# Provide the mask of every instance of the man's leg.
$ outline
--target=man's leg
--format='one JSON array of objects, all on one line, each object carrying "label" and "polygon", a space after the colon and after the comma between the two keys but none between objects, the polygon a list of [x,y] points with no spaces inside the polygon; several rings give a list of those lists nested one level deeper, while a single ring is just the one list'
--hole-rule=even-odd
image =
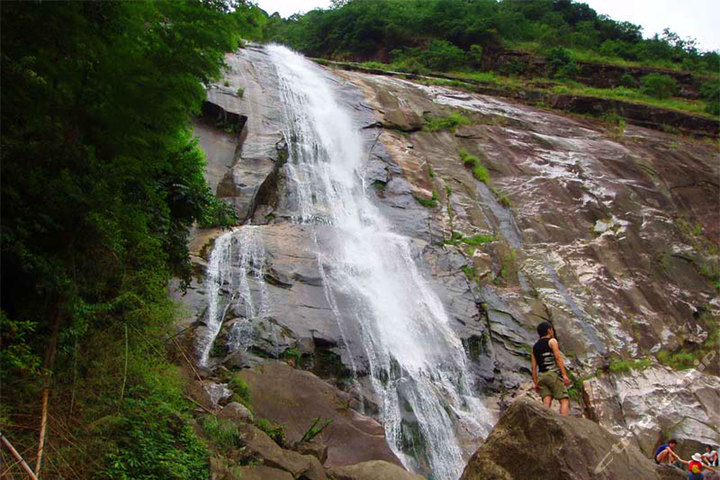
[{"label": "man's leg", "polygon": [[546,407],[549,409],[551,408],[553,397],[550,395],[543,397],[543,401]]},{"label": "man's leg", "polygon": [[563,398],[561,399],[560,400],[560,411],[561,415],[568,416],[569,414],[570,409],[570,405],[569,398]]},{"label": "man's leg", "polygon": [[659,453],[656,458],[657,462],[661,464],[664,463],[670,463],[669,460],[670,456],[669,451],[666,447],[666,449]]}]

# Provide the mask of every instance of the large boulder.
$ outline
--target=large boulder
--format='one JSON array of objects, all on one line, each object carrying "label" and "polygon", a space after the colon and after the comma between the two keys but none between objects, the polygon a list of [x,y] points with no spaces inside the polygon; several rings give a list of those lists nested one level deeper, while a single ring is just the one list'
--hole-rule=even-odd
[{"label": "large boulder", "polygon": [[396,465],[383,461],[369,461],[352,465],[330,469],[329,473],[334,480],[424,480],[424,477],[406,471]]},{"label": "large boulder", "polygon": [[283,425],[288,442],[293,443],[298,441],[313,423],[313,419],[331,420],[329,426],[316,438],[328,446],[326,466],[338,466],[354,464],[371,460],[383,460],[398,465],[402,465],[387,444],[383,427],[375,420],[360,414],[349,407],[353,398],[309,372],[295,369],[282,362],[269,361],[255,368],[241,371],[238,375],[246,381],[251,393],[251,404],[256,415]]},{"label": "large boulder", "polygon": [[484,445],[479,448],[471,458],[460,480],[621,480],[630,479],[657,480],[678,477],[670,467],[659,468],[635,447],[609,432],[597,424],[584,418],[564,417],[547,409],[539,402],[521,397],[509,407],[493,430]]},{"label": "large boulder", "polygon": [[261,430],[250,424],[241,425],[239,430],[241,433],[246,452],[259,459],[266,466],[283,470],[291,473],[294,478],[302,478],[308,480],[326,480],[326,475],[318,459],[313,456],[301,454],[295,451],[283,449]]}]

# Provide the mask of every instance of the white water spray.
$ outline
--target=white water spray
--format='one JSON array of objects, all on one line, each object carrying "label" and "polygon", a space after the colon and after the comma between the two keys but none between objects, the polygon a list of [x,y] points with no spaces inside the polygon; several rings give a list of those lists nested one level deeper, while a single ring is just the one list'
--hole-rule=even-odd
[{"label": "white water spray", "polygon": [[[451,328],[442,304],[419,271],[415,259],[417,255],[411,239],[395,234],[367,195],[359,172],[366,154],[359,133],[346,109],[336,99],[331,82],[323,70],[300,55],[280,46],[266,48],[277,70],[287,121],[286,137],[290,147],[287,170],[295,201],[296,219],[301,223],[333,225],[336,242],[333,249],[317,253],[331,305],[352,305],[350,309],[335,312],[348,347],[357,357],[367,359],[373,387],[382,400],[381,414],[390,445],[407,466],[417,468],[424,463],[435,480],[456,480],[461,475],[464,462],[462,450],[456,439],[462,429],[472,435],[486,436],[491,417],[469,387],[464,351],[460,340]],[[352,343],[352,337],[361,339],[358,346]],[[416,419],[412,423],[405,421],[408,417]]]}]

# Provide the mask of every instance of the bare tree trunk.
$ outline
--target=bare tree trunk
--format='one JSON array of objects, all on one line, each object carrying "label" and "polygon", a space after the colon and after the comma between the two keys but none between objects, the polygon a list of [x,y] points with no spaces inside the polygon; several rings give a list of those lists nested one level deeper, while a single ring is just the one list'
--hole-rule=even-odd
[{"label": "bare tree trunk", "polygon": [[40,473],[45,442],[47,425],[48,407],[52,375],[52,370],[54,363],[59,333],[60,311],[60,304],[58,301],[53,309],[51,334],[44,361],[44,368],[47,373],[43,394],[41,416],[40,433],[34,473],[35,477],[39,477]]}]

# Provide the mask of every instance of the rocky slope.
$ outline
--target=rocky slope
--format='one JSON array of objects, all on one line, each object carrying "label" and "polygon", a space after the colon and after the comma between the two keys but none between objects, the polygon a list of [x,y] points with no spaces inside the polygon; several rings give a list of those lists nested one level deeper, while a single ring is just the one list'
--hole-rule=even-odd
[{"label": "rocky slope", "polygon": [[[720,174],[716,144],[631,126],[621,132],[604,124],[486,96],[384,76],[335,71],[338,93],[355,114],[368,154],[363,174],[364,184],[397,233],[411,237],[422,255],[417,259],[445,306],[471,360],[472,383],[497,416],[510,397],[529,387],[529,346],[535,340],[534,326],[543,319],[554,322],[569,368],[581,380],[587,377],[585,402],[575,406],[648,453],[663,436],[719,443],[717,355],[702,371],[679,372],[663,367],[615,374],[613,365],[641,358],[656,366],[655,354],[683,351],[695,355],[715,349],[720,301],[717,296]],[[336,415],[338,428],[361,428],[360,443],[329,445],[328,465],[335,467],[375,459],[398,461],[381,441],[382,427],[352,410],[376,414],[374,390],[364,378],[362,360],[351,358],[333,315],[333,307],[324,293],[322,267],[316,250],[332,240],[332,230],[313,236],[301,225],[291,225],[283,166],[286,141],[279,134],[282,115],[274,73],[261,61],[263,50],[250,48],[228,57],[227,85],[212,86],[209,101],[243,119],[240,136],[204,121],[195,129],[208,155],[208,174],[219,196],[234,203],[240,216],[257,226],[240,228],[262,245],[264,276],[246,287],[267,297],[265,317],[247,328],[240,344],[236,337],[244,306],[242,298],[233,296],[230,282],[219,292],[229,300],[223,325],[203,380],[207,398],[216,404],[230,401],[216,364],[243,370],[253,394],[262,396],[261,415],[285,424],[294,437],[315,416]],[[312,371],[332,384],[317,389],[346,404],[343,415],[326,405],[316,410],[286,410],[272,401],[299,395],[293,380],[270,386],[264,378],[266,357],[282,359],[296,367]],[[198,232],[191,246],[198,275],[185,301],[191,343],[206,330],[208,281],[203,276],[217,232]],[[469,124],[431,131],[423,127],[456,111],[467,117]],[[462,161],[461,151],[475,156],[489,176],[481,182]],[[466,452],[473,452],[482,439],[466,438]],[[333,439],[328,430],[319,437],[324,443]],[[351,369],[359,373],[354,382],[349,379]],[[246,89],[241,99],[235,91]]]}]

